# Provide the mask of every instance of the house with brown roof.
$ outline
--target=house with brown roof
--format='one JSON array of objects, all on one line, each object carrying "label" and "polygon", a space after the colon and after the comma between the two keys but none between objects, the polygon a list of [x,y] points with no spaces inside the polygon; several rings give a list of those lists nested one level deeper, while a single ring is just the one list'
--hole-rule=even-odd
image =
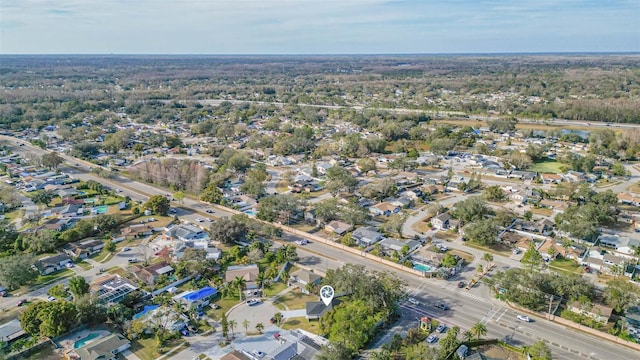
[{"label": "house with brown roof", "polygon": [[245,280],[245,289],[254,289],[258,287],[256,282],[259,274],[259,269],[257,264],[252,264],[250,265],[237,265],[228,267],[225,273],[225,282],[230,283],[237,278],[241,278]]},{"label": "house with brown roof", "polygon": [[121,230],[121,235],[127,238],[134,238],[144,236],[148,236],[153,234],[153,228],[147,224],[133,224]]},{"label": "house with brown roof", "polygon": [[162,275],[170,275],[175,270],[169,265],[165,261],[151,265],[145,267],[137,266],[132,267],[132,271],[137,278],[145,282],[150,285],[153,285],[158,277]]},{"label": "house with brown roof", "polygon": [[392,214],[397,213],[402,209],[399,207],[394,205],[387,202],[382,202],[375,205],[369,207],[369,211],[375,216],[379,216],[381,215],[385,216],[389,216]]},{"label": "house with brown roof", "polygon": [[604,305],[598,304],[594,304],[590,306],[586,305],[586,310],[578,301],[574,301],[569,307],[570,311],[590,317],[595,320],[601,323],[607,323],[612,314],[613,308]]},{"label": "house with brown roof", "polygon": [[354,229],[353,225],[340,221],[336,220],[333,220],[324,226],[325,231],[332,232],[337,234],[342,235]]},{"label": "house with brown roof", "polygon": [[104,242],[100,240],[94,240],[91,240],[79,242],[69,243],[63,246],[62,250],[68,255],[72,257],[77,257],[83,259],[85,259],[91,256],[100,252],[104,247]]},{"label": "house with brown roof", "polygon": [[546,240],[539,246],[538,251],[542,257],[546,259],[553,260],[558,258],[565,257],[566,251],[562,244],[557,243],[554,241],[549,239]]},{"label": "house with brown roof", "polygon": [[220,360],[253,360],[253,357],[250,357],[241,352],[237,350],[233,350],[220,358]]},{"label": "house with brown roof", "polygon": [[569,205],[566,202],[562,201],[557,201],[546,199],[542,199],[538,204],[543,207],[547,208],[552,209],[554,214],[561,213],[562,213],[567,209]]},{"label": "house with brown roof", "polygon": [[549,173],[544,173],[540,175],[540,176],[544,184],[556,184],[560,183],[563,179],[561,175],[557,174]]},{"label": "house with brown roof", "polygon": [[629,193],[620,193],[616,196],[618,197],[618,202],[620,203],[627,204],[635,206],[640,206],[640,197],[637,197]]}]

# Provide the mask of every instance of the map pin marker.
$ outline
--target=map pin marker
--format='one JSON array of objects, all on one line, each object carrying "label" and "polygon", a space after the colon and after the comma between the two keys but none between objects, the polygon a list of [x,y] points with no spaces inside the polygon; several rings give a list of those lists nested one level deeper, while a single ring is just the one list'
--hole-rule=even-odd
[{"label": "map pin marker", "polygon": [[334,290],[331,286],[327,285],[324,285],[320,290],[320,295],[321,299],[325,305],[325,306],[329,306],[330,305],[334,297],[334,293],[335,294]]}]

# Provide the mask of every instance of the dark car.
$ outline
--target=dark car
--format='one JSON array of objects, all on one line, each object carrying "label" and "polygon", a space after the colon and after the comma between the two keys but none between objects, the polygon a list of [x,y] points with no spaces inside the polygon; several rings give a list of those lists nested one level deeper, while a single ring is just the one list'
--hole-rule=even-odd
[{"label": "dark car", "polygon": [[435,307],[437,308],[445,311],[449,310],[449,307],[443,303],[438,303],[440,304],[436,304]]},{"label": "dark car", "polygon": [[465,283],[462,281],[460,281],[457,285],[458,288],[462,288],[465,287]]}]

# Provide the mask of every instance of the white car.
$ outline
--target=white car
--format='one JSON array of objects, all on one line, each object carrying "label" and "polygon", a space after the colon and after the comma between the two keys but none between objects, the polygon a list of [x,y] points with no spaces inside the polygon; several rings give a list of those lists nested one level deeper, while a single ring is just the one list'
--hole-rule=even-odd
[{"label": "white car", "polygon": [[256,298],[248,300],[247,299],[246,303],[248,306],[252,306],[260,304],[262,302],[258,299],[254,299]]},{"label": "white car", "polygon": [[51,302],[56,301],[56,298],[52,296],[48,296],[47,299],[47,301]]},{"label": "white car", "polygon": [[299,239],[301,240],[296,240],[295,243],[299,245],[305,245],[309,243],[310,242],[306,239]]},{"label": "white car", "polygon": [[198,217],[199,218],[194,219],[198,222],[203,222],[204,220],[203,219]]},{"label": "white car", "polygon": [[408,300],[408,302],[412,304],[417,306],[421,305],[421,302],[415,299],[416,298],[409,297]]},{"label": "white car", "polygon": [[434,343],[438,341],[438,337],[434,335],[431,335],[426,339],[428,343]]},{"label": "white car", "polygon": [[528,316],[524,315],[517,315],[517,319],[525,322],[530,322],[530,318]]}]

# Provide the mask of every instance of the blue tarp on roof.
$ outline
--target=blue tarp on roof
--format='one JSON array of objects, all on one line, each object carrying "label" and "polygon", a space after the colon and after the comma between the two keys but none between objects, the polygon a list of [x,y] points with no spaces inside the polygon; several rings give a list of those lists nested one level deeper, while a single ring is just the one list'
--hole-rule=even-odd
[{"label": "blue tarp on roof", "polygon": [[197,301],[208,297],[216,294],[217,292],[216,288],[208,287],[208,286],[203,288],[187,294],[183,296],[184,299],[190,302]]}]

